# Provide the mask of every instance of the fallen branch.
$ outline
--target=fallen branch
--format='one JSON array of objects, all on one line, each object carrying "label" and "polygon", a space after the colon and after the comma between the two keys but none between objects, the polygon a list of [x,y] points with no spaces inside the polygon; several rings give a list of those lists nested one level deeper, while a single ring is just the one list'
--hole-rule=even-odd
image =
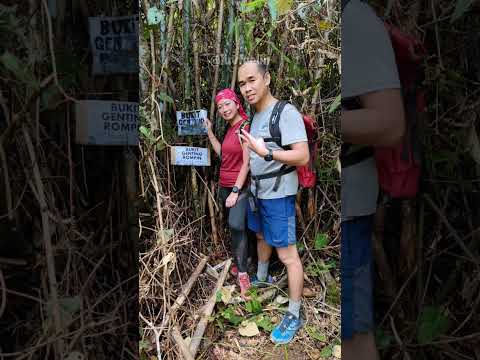
[{"label": "fallen branch", "polygon": [[185,360],[194,360],[194,358],[190,352],[190,351],[187,344],[183,338],[177,326],[173,326],[172,333],[172,337],[174,341],[177,345],[181,353]]},{"label": "fallen branch", "polygon": [[204,307],[203,310],[202,316],[192,337],[189,348],[191,353],[193,357],[195,357],[202,339],[204,333],[208,324],[208,319],[212,313],[214,309],[216,302],[216,295],[224,283],[231,265],[233,259],[229,259],[224,263],[224,267],[217,282],[215,287],[209,300]]},{"label": "fallen branch", "polygon": [[207,263],[208,256],[204,256],[192,274],[179,295],[170,309],[163,320],[160,329],[160,335],[163,330],[168,324],[170,320],[174,315],[178,309],[184,302],[188,296],[192,288],[194,283],[200,274]]}]

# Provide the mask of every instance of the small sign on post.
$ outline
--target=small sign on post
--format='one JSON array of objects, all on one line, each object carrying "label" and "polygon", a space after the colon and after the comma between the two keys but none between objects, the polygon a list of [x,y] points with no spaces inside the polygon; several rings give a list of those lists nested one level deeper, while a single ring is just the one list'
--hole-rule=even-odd
[{"label": "small sign on post", "polygon": [[112,101],[90,100],[82,100],[77,102],[75,107],[76,121],[76,142],[80,144],[93,145],[138,145],[139,113],[139,104],[135,102]]},{"label": "small sign on post", "polygon": [[210,166],[210,153],[208,148],[189,147],[181,146],[172,146],[171,149],[171,162],[173,165],[188,166]]},{"label": "small sign on post", "polygon": [[199,110],[187,111],[177,111],[176,114],[178,130],[178,136],[193,135],[204,135],[208,133],[205,127],[204,122],[207,117],[207,112],[204,108]]},{"label": "small sign on post", "polygon": [[93,55],[93,64],[92,71],[94,75],[115,74],[131,74],[138,73],[139,62],[138,49],[138,28],[139,18],[137,14],[132,16],[112,17],[92,17],[88,18],[89,24],[90,42]]}]

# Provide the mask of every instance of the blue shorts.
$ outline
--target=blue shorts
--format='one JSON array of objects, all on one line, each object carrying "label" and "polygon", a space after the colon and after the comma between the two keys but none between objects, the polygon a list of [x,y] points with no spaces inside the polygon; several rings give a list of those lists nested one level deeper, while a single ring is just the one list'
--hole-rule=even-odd
[{"label": "blue shorts", "polygon": [[296,196],[292,195],[287,197],[275,199],[256,199],[257,212],[253,212],[251,206],[247,206],[247,218],[248,228],[256,233],[262,233],[268,245],[277,248],[281,248],[296,244],[296,210],[295,206]]},{"label": "blue shorts", "polygon": [[373,331],[374,326],[373,313],[373,249],[372,245],[373,237],[373,215],[356,218],[348,221],[342,222],[341,227],[341,335],[342,339],[351,339],[355,333],[363,333]]}]

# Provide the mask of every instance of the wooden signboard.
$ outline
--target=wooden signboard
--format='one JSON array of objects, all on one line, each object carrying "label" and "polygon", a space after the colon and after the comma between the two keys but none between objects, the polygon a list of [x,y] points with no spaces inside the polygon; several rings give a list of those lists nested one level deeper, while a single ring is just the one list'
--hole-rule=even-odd
[{"label": "wooden signboard", "polygon": [[138,36],[138,31],[139,15],[132,16],[112,17],[91,17],[88,19],[89,23],[90,43],[93,55],[93,62],[92,71],[94,75],[139,73],[139,60],[138,49],[139,45]]},{"label": "wooden signboard", "polygon": [[189,147],[181,146],[172,146],[171,149],[171,162],[173,165],[188,166],[210,166],[211,162],[210,157],[210,153],[208,148]]},{"label": "wooden signboard", "polygon": [[176,114],[178,130],[178,136],[193,135],[204,135],[208,133],[204,125],[204,121],[207,117],[207,112],[204,108],[199,110],[187,111],[177,111]]},{"label": "wooden signboard", "polygon": [[76,143],[90,145],[138,145],[139,113],[139,104],[135,102],[112,101],[90,100],[82,100],[75,104],[76,130]]}]

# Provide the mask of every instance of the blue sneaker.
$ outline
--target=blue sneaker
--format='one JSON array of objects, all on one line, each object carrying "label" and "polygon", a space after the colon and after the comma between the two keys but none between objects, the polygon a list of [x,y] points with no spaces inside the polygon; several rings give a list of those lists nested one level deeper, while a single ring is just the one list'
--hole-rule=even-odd
[{"label": "blue sneaker", "polygon": [[262,281],[258,280],[257,275],[253,275],[251,278],[251,285],[258,288],[262,288],[267,287],[273,284],[275,280],[271,275],[268,275],[266,281]]},{"label": "blue sneaker", "polygon": [[286,344],[290,342],[294,337],[297,331],[302,327],[303,323],[302,319],[297,317],[291,313],[287,312],[279,325],[273,329],[270,338],[274,344]]}]

